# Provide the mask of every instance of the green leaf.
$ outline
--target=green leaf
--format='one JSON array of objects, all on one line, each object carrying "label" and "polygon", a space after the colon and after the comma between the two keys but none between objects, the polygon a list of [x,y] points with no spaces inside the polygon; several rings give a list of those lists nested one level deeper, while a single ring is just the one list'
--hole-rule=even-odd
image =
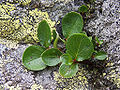
[{"label": "green leaf", "polygon": [[45,49],[39,46],[34,45],[29,47],[24,51],[24,52],[22,60],[23,64],[27,69],[36,71],[40,70],[44,70],[42,69],[46,68],[46,66],[43,61],[42,62],[41,55],[42,53]]},{"label": "green leaf", "polygon": [[83,13],[88,12],[88,7],[85,5],[83,5],[79,7],[78,11]]},{"label": "green leaf", "polygon": [[106,57],[107,59],[107,55],[104,51],[100,51],[96,53],[95,58],[99,60],[105,60]]},{"label": "green leaf", "polygon": [[65,78],[70,78],[76,75],[76,74],[78,70],[78,64],[74,64],[70,65],[61,64],[60,68],[59,69],[59,73]]},{"label": "green leaf", "polygon": [[92,37],[90,37],[92,36],[88,37],[90,41],[92,41]]},{"label": "green leaf", "polygon": [[95,37],[96,42],[100,45],[103,44],[103,40],[99,40],[98,37]]},{"label": "green leaf", "polygon": [[62,62],[63,63],[66,65],[71,65],[73,62],[72,57],[68,54],[63,54],[60,58],[60,59]]},{"label": "green leaf", "polygon": [[103,40],[100,40],[99,43],[99,45],[103,44]]},{"label": "green leaf", "polygon": [[61,62],[60,59],[60,57],[62,54],[59,50],[55,48],[50,48],[52,49],[49,49],[44,52],[43,51],[42,58],[43,62],[47,65],[50,66],[54,66]]},{"label": "green leaf", "polygon": [[50,47],[49,46],[51,42],[51,31],[49,26],[47,22],[47,21],[44,20],[40,22],[37,32],[37,36],[40,42],[40,44],[46,47]]},{"label": "green leaf", "polygon": [[87,36],[81,33],[77,33],[72,35],[67,39],[66,45],[67,53],[69,53],[72,57],[73,55],[74,59],[76,59],[78,61],[82,61],[86,59],[89,59],[94,51],[94,48],[92,43]]},{"label": "green leaf", "polygon": [[99,41],[98,37],[95,37],[96,42],[99,43]]},{"label": "green leaf", "polygon": [[84,34],[87,36],[87,33],[84,31],[80,32]]},{"label": "green leaf", "polygon": [[78,33],[82,32],[83,26],[83,20],[81,15],[75,12],[71,12],[67,14],[67,16],[66,14],[62,20],[62,28],[63,36],[64,34],[65,38],[69,38],[67,37],[74,33]]}]

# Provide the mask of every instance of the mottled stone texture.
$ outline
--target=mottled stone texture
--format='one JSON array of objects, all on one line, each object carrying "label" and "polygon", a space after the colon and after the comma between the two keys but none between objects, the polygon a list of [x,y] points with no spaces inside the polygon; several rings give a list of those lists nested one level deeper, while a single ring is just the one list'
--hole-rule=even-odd
[{"label": "mottled stone texture", "polygon": [[[80,5],[85,4],[84,0],[1,0],[0,3],[0,90],[65,90],[63,89],[72,90],[119,90],[120,86],[120,5],[119,7],[120,1],[118,0],[96,0],[95,3],[91,4],[95,9],[93,13],[93,17],[87,20],[84,29],[88,34],[94,36],[98,36],[99,38],[104,40],[104,43],[102,47],[100,47],[100,50],[105,50],[108,54],[108,58],[106,61],[102,62],[94,62],[93,66],[90,64],[86,65],[84,64],[80,64],[79,67],[79,71],[75,77],[66,79],[61,77],[58,72],[58,66],[54,67],[49,67],[44,70],[36,72],[30,71],[25,68],[22,63],[22,55],[24,51],[28,46],[33,44],[37,44],[38,40],[36,36],[37,25],[41,20],[46,19],[50,25],[51,29],[53,29],[56,27],[57,31],[61,34],[61,20],[65,14],[71,11],[77,11]],[[89,1],[91,0],[87,0],[85,1]]]}]

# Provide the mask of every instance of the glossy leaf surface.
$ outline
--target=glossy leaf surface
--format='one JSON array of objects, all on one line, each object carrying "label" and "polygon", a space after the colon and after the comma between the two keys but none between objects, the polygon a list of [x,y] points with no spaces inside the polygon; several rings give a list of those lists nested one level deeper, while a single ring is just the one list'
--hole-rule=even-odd
[{"label": "glossy leaf surface", "polygon": [[67,16],[66,14],[62,20],[62,28],[63,36],[64,34],[65,38],[69,38],[67,37],[74,33],[78,33],[82,32],[83,26],[83,20],[81,15],[75,12],[71,12],[67,14]]},{"label": "glossy leaf surface", "polygon": [[72,57],[68,54],[63,54],[60,58],[60,59],[62,62],[63,63],[66,65],[71,65],[73,62]]},{"label": "glossy leaf surface", "polygon": [[96,53],[95,58],[99,60],[105,60],[106,57],[107,59],[107,55],[104,51],[100,51]]},{"label": "glossy leaf surface", "polygon": [[76,74],[78,70],[78,64],[74,64],[70,65],[61,64],[60,68],[59,69],[59,73],[65,78],[70,78],[76,75]]},{"label": "glossy leaf surface", "polygon": [[66,44],[67,53],[69,53],[72,57],[73,55],[74,59],[76,59],[78,61],[82,61],[86,59],[89,59],[91,56],[94,50],[93,44],[92,43],[89,38],[85,35],[81,33],[77,34],[79,33],[75,34],[74,34],[69,37]]},{"label": "glossy leaf surface", "polygon": [[36,71],[41,70],[45,68],[46,68],[46,66],[42,60],[41,57],[41,53],[44,52],[45,49],[39,46],[34,46],[36,45],[32,46],[31,46],[27,48],[24,52],[23,56],[22,60],[23,58],[23,63],[24,65],[27,69]]},{"label": "glossy leaf surface", "polygon": [[51,33],[50,28],[47,22],[47,21],[44,20],[40,22],[37,32],[37,36],[40,42],[40,44],[46,47],[50,47],[49,46],[51,42]]},{"label": "glossy leaf surface", "polygon": [[61,62],[60,59],[60,57],[62,54],[59,50],[55,48],[53,48],[46,50],[42,55],[42,59],[45,64],[49,66],[54,66]]}]

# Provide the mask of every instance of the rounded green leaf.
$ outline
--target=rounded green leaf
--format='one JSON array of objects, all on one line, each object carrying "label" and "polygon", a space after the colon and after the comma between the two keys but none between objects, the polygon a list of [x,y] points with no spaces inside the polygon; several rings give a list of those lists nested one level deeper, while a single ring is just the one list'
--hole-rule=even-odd
[{"label": "rounded green leaf", "polygon": [[85,35],[81,33],[78,34],[78,33],[71,35],[68,39],[66,43],[66,45],[67,53],[68,53],[72,56],[78,61],[82,61],[86,59],[89,59],[91,56],[94,50],[94,49],[93,45],[89,38]]},{"label": "rounded green leaf", "polygon": [[78,11],[83,13],[88,12],[88,7],[85,5],[84,5],[80,6],[80,8],[78,10]]},{"label": "rounded green leaf", "polygon": [[54,66],[61,62],[60,59],[60,57],[62,54],[59,50],[55,48],[50,48],[52,49],[49,49],[44,52],[43,51],[42,58],[43,62],[47,65],[50,66]]},{"label": "rounded green leaf", "polygon": [[60,59],[62,62],[63,63],[66,65],[71,65],[73,62],[72,57],[68,54],[63,54],[60,58]]},{"label": "rounded green leaf", "polygon": [[70,65],[61,64],[60,69],[59,67],[59,72],[61,75],[62,76],[65,78],[70,78],[76,75],[76,74],[78,70],[78,64],[74,64]]},{"label": "rounded green leaf", "polygon": [[107,59],[107,55],[104,51],[100,51],[96,53],[95,58],[99,60],[105,60],[106,57]]},{"label": "rounded green leaf", "polygon": [[28,47],[24,52],[22,59],[23,64],[27,69],[36,71],[40,70],[44,70],[42,69],[46,68],[46,66],[42,60],[41,57],[41,53],[44,52],[45,49],[39,46],[34,45],[29,47]]},{"label": "rounded green leaf", "polygon": [[83,26],[83,20],[81,15],[75,12],[71,12],[67,14],[67,16],[66,14],[62,20],[62,28],[63,36],[64,34],[65,38],[69,38],[67,37],[74,33],[78,33],[82,32]]},{"label": "rounded green leaf", "polygon": [[51,42],[51,33],[50,28],[47,22],[47,21],[44,20],[40,22],[38,28],[37,32],[37,36],[40,42],[40,44],[46,47],[50,47],[49,46]]}]

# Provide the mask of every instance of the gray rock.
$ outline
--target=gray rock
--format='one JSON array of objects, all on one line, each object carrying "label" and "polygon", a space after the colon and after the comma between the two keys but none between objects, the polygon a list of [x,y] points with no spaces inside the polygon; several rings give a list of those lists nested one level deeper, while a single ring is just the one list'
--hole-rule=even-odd
[{"label": "gray rock", "polygon": [[[24,36],[25,35],[21,32],[23,31],[18,32],[16,31],[20,29],[15,29],[14,33],[17,33],[14,35],[20,35],[22,36],[18,38],[13,38],[12,39],[10,31],[6,36],[0,36],[5,43],[6,41],[6,45],[1,42],[0,43],[0,84],[2,89],[7,90],[13,87],[15,89],[20,88],[20,90],[29,90],[33,88],[32,90],[45,88],[45,90],[50,89],[48,90],[52,90],[61,89],[59,90],[65,89],[94,90],[92,89],[107,90],[117,90],[120,86],[119,78],[120,78],[120,46],[120,12],[119,0],[96,0],[95,3],[95,8],[94,17],[88,20],[84,28],[85,31],[95,36],[99,37],[99,39],[104,40],[104,44],[100,50],[104,50],[108,53],[109,57],[104,66],[104,67],[96,69],[91,66],[87,65],[80,65],[80,67],[79,71],[75,77],[69,79],[65,79],[61,77],[58,73],[58,66],[54,67],[49,67],[42,71],[36,72],[30,71],[25,68],[22,63],[22,57],[24,50],[28,47],[31,42],[30,41],[35,42],[33,38],[30,38],[28,43],[24,42],[26,37],[28,39],[32,35],[28,34],[24,37],[21,37]],[[7,2],[10,3],[14,4],[16,8],[9,13],[7,18],[3,18],[3,20],[0,19],[1,22],[12,19],[9,17],[12,17],[15,21],[19,20],[20,27],[25,26],[24,20],[23,17],[27,17],[27,25],[31,25],[32,26],[31,30],[33,31],[35,27],[34,27],[37,22],[38,24],[37,20],[41,20],[43,18],[38,18],[39,15],[35,15],[34,13],[34,16],[29,15],[31,11],[35,11],[33,10],[37,8],[43,12],[47,11],[49,15],[51,20],[55,21],[56,23],[63,18],[63,16],[67,13],[71,11],[77,11],[80,5],[85,4],[83,0],[69,0],[66,2],[64,2],[68,0],[61,0],[62,1],[56,0],[32,0],[31,3],[25,4],[21,3],[21,0],[8,0]],[[7,47],[11,45],[12,44],[8,44],[8,42],[4,38],[12,40],[15,40],[19,42],[16,47]],[[12,24],[13,22],[9,23],[11,24],[8,23],[12,29],[17,28]],[[1,6],[5,3],[6,3],[6,0],[2,0],[1,2],[0,0],[0,6]],[[2,18],[3,14],[1,11],[0,18],[1,16]],[[32,87],[37,84],[38,86],[34,88]],[[25,31],[29,28],[25,27]],[[61,32],[61,28],[58,28],[60,31]],[[2,26],[0,27],[1,29],[0,30],[2,30]],[[0,9],[3,10],[3,7]],[[100,11],[102,8],[102,12]],[[57,27],[57,23],[55,26]],[[13,43],[12,41],[9,42]],[[6,38],[9,37],[11,38]]]}]

